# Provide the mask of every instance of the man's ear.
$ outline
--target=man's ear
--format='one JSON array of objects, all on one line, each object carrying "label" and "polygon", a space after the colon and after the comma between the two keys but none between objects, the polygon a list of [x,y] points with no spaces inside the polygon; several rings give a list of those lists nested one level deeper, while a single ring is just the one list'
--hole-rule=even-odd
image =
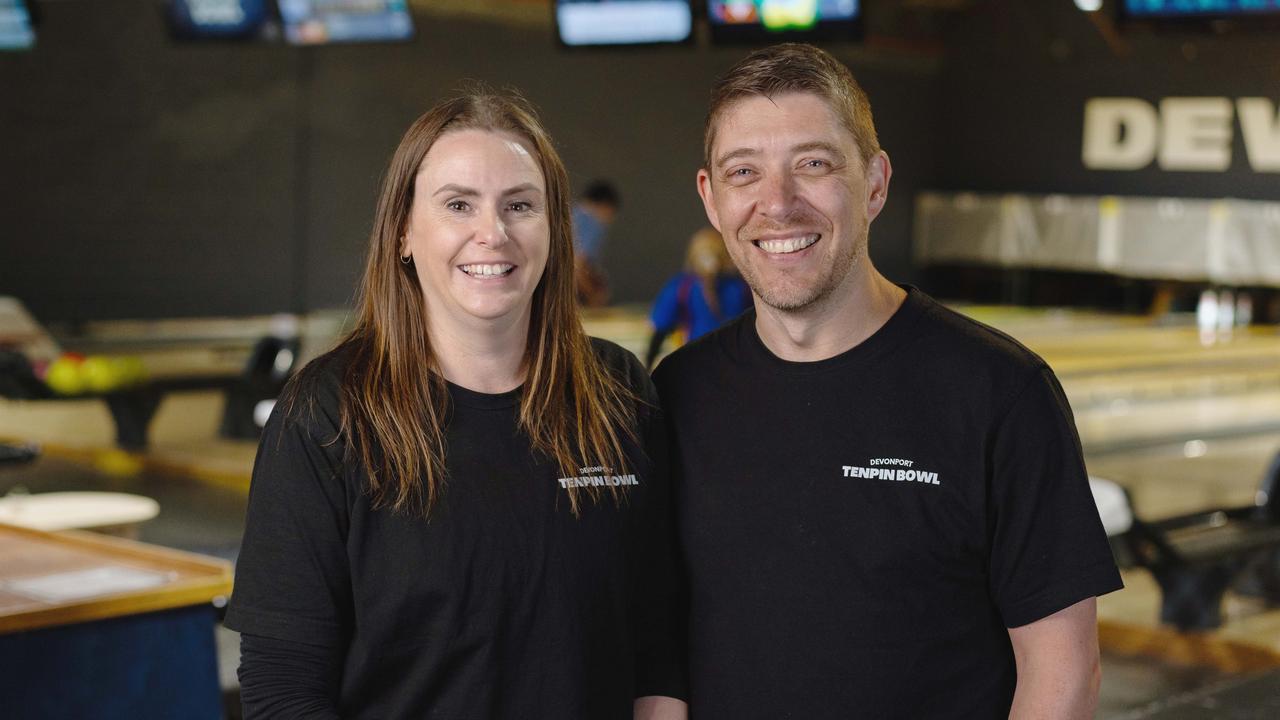
[{"label": "man's ear", "polygon": [[870,158],[866,171],[866,176],[868,193],[867,204],[867,216],[868,222],[874,221],[886,204],[892,170],[891,164],[888,156],[885,152],[881,151]]},{"label": "man's ear", "polygon": [[703,203],[705,212],[710,223],[717,231],[721,230],[719,219],[714,200],[714,193],[709,172],[704,168],[698,170],[696,178],[697,190],[700,197]]}]

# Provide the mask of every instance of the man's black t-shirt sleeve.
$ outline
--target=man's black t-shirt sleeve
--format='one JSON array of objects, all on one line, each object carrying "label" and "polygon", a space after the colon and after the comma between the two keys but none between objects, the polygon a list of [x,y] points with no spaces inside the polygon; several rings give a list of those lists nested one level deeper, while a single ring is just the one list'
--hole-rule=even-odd
[{"label": "man's black t-shirt sleeve", "polygon": [[[227,626],[241,632],[275,639],[327,646],[344,646],[348,632],[351,601],[350,573],[344,548],[349,516],[336,446],[330,441],[335,434],[318,410],[314,415],[302,406],[288,417],[274,416],[265,429],[252,477],[243,545],[237,561],[235,589],[226,620]],[[327,433],[324,440],[316,433]]]},{"label": "man's black t-shirt sleeve", "polygon": [[990,590],[1007,628],[1018,627],[1039,620],[1082,600],[1119,589],[1122,585],[1089,487],[1079,441],[1065,396],[1049,368],[1036,369],[1013,399],[1008,412],[998,426],[990,447],[991,467],[988,526],[991,539]]}]

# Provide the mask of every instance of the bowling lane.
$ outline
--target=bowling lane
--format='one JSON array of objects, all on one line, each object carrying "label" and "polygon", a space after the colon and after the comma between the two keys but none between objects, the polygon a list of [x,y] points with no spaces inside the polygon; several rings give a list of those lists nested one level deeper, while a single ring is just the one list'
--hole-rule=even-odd
[{"label": "bowling lane", "polygon": [[1146,370],[1130,370],[1117,373],[1058,375],[1075,411],[1081,412],[1099,405],[1108,406],[1115,402],[1158,401],[1192,397],[1214,396],[1219,397],[1280,388],[1280,363],[1268,358],[1253,362],[1214,366],[1210,368],[1195,366]]},{"label": "bowling lane", "polygon": [[1166,400],[1129,401],[1120,397],[1104,405],[1097,405],[1075,411],[1075,419],[1086,454],[1101,455],[1169,444],[1256,434],[1280,432],[1280,388],[1271,390],[1223,396],[1214,395]]},{"label": "bowling lane", "polygon": [[1138,517],[1149,521],[1211,508],[1248,505],[1254,502],[1260,478],[1280,448],[1280,433],[1263,433],[1254,435],[1168,443],[1133,450],[1097,454],[1086,451],[1086,464],[1091,475],[1111,480],[1128,489]]}]

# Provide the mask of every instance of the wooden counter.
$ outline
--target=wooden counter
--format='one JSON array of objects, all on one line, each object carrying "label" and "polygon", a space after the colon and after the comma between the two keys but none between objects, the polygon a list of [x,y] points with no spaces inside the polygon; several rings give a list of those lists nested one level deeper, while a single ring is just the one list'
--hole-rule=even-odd
[{"label": "wooden counter", "polygon": [[223,717],[214,634],[218,610],[231,590],[231,566],[225,561],[80,531],[46,532],[0,524],[0,684],[0,697],[11,716],[34,720],[75,717],[90,720],[185,718],[214,720]]}]

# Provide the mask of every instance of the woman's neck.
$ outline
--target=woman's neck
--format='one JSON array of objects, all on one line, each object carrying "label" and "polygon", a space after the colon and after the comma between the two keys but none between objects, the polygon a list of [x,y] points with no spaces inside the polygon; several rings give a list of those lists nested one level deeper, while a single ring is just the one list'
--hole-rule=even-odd
[{"label": "woman's neck", "polygon": [[430,343],[438,365],[446,380],[467,389],[482,393],[495,394],[513,390],[523,383],[525,374],[524,359],[530,318],[527,310],[522,316],[511,321],[506,319],[478,322],[473,325],[446,322],[428,323]]}]

